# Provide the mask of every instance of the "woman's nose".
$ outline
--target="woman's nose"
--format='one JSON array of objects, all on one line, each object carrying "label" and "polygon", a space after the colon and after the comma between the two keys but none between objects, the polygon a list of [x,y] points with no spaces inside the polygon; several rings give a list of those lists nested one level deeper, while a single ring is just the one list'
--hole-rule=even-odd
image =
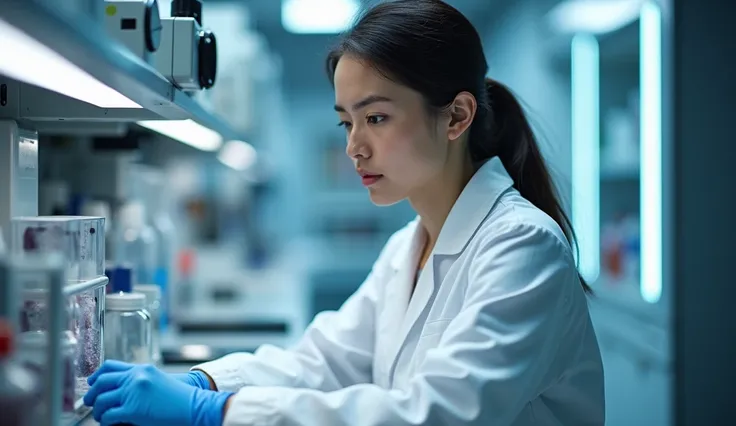
[{"label": "woman's nose", "polygon": [[354,128],[353,130],[348,136],[348,140],[346,148],[346,155],[353,159],[360,158],[366,159],[370,157],[370,150],[368,149],[368,145],[363,139],[358,132],[357,133]]}]

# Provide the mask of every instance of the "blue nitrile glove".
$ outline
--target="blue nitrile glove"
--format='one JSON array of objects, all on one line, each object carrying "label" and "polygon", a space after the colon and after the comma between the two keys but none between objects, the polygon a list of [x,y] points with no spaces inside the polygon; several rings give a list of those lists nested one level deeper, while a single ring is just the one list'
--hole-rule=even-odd
[{"label": "blue nitrile glove", "polygon": [[84,404],[93,408],[93,417],[103,426],[119,424],[133,424],[142,425],[221,426],[223,421],[223,407],[232,393],[218,392],[200,389],[186,384],[157,369],[150,365],[133,365],[116,361],[105,361],[101,367],[87,380],[91,387],[84,397]]},{"label": "blue nitrile glove", "polygon": [[204,372],[195,370],[187,373],[175,373],[169,375],[177,380],[187,384],[201,389],[210,390],[210,380]]}]

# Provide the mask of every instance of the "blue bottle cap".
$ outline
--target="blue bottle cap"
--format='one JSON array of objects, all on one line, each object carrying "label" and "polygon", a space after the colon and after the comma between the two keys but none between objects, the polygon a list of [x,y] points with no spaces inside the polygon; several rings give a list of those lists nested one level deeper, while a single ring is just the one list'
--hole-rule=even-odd
[{"label": "blue bottle cap", "polygon": [[133,286],[133,268],[128,265],[118,265],[114,270],[112,281],[112,292],[115,293],[119,292],[123,292],[127,293],[132,292]]}]

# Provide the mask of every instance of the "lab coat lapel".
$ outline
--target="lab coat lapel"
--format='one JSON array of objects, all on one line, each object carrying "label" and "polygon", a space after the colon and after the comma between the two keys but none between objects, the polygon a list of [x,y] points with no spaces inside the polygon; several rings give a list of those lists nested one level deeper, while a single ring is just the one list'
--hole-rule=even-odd
[{"label": "lab coat lapel", "polygon": [[[390,285],[389,303],[394,303],[395,315],[394,319],[403,319],[395,323],[401,324],[389,354],[391,361],[389,376],[393,379],[401,351],[411,333],[420,331],[414,329],[418,322],[426,322],[425,313],[427,306],[431,304],[436,294],[435,288],[442,280],[447,268],[440,268],[445,271],[440,275],[437,268],[444,258],[451,258],[462,252],[483,221],[488,215],[501,195],[513,186],[513,181],[497,156],[486,162],[476,173],[466,186],[447,217],[434,248],[429,257],[412,295],[410,292],[418,264],[418,258],[425,242],[425,236],[418,219],[414,221],[415,225],[414,235],[408,251],[402,256],[398,256],[394,259],[397,272]],[[406,309],[403,316],[398,315],[401,309]]]},{"label": "lab coat lapel", "polygon": [[412,221],[413,228],[411,237],[408,242],[391,260],[391,265],[394,271],[392,279],[388,282],[385,295],[385,313],[389,318],[385,323],[393,326],[387,357],[389,363],[392,364],[402,346],[405,336],[403,326],[412,314],[408,308],[411,299],[416,298],[416,293],[412,297],[412,289],[420,253],[425,241],[424,233],[419,224],[419,220]]},{"label": "lab coat lapel", "polygon": [[[434,273],[433,260],[430,255],[419,278],[412,294],[397,336],[390,369],[389,370],[390,381],[392,383],[401,352],[405,345],[410,333],[415,332],[414,328],[428,305],[435,294]],[[416,272],[416,266],[412,268]],[[411,291],[411,281],[409,284]],[[413,265],[417,264],[416,261]]]}]

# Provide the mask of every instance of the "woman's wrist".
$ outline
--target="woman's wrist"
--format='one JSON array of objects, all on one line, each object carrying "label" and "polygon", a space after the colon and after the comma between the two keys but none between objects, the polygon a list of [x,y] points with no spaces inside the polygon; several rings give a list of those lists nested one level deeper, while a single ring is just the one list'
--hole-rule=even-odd
[{"label": "woman's wrist", "polygon": [[224,423],[225,418],[228,411],[235,395],[236,394],[233,394],[229,395],[223,407],[222,412],[222,422]]},{"label": "woman's wrist", "polygon": [[190,377],[197,383],[197,387],[201,388],[201,389],[217,391],[217,387],[213,379],[205,372],[197,369],[198,370],[191,370],[189,373]]}]

